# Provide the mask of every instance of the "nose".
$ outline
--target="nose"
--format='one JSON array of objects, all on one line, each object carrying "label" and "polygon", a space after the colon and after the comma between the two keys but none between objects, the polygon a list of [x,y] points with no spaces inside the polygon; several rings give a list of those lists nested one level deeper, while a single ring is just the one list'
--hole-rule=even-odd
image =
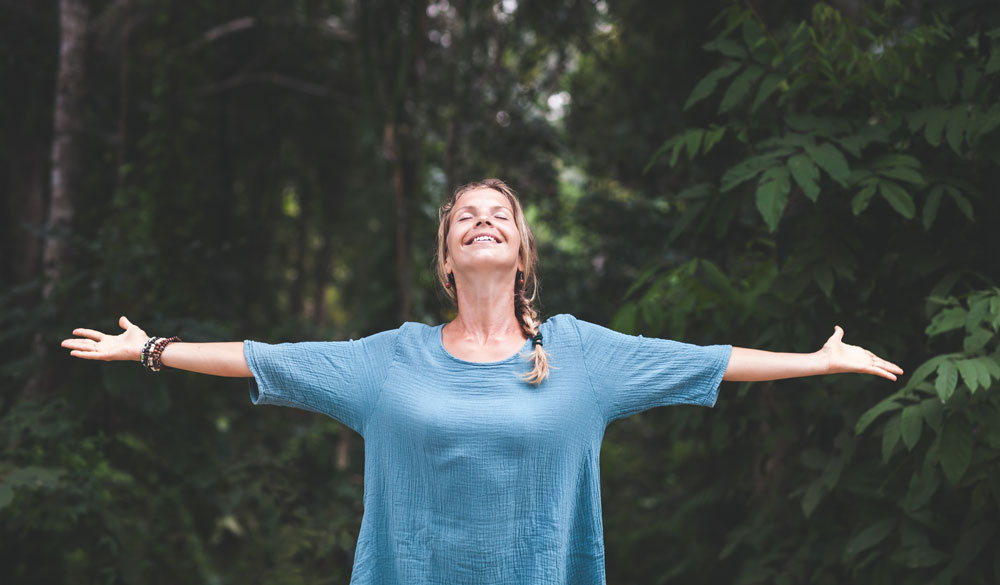
[{"label": "nose", "polygon": [[486,225],[493,226],[489,216],[484,215],[477,218],[475,225],[478,226],[482,225]]}]

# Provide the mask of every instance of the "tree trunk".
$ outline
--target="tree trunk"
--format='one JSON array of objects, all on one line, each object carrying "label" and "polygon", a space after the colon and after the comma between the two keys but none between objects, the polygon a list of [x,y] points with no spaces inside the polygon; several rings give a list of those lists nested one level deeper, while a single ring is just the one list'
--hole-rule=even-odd
[{"label": "tree trunk", "polygon": [[[66,275],[72,262],[70,244],[80,183],[80,162],[82,114],[85,74],[86,36],[89,10],[84,0],[60,0],[60,48],[55,93],[53,137],[51,159],[48,212],[42,254],[42,302],[51,300],[57,282]],[[23,386],[23,397],[30,399],[41,399],[44,392],[52,386],[55,368],[43,366]],[[33,339],[33,352],[45,361],[50,350],[40,331]]]},{"label": "tree trunk", "polygon": [[[36,280],[40,275],[40,262],[42,245],[40,236],[45,219],[46,167],[45,161],[46,149],[37,145],[28,145],[8,166],[9,175],[8,186],[5,195],[7,200],[3,202],[6,213],[3,227],[4,247],[15,252],[4,259],[3,278],[8,285],[16,286]],[[27,308],[37,302],[37,288],[19,294],[14,300],[15,305]]]},{"label": "tree trunk", "polygon": [[66,273],[71,262],[69,241],[75,215],[75,203],[78,198],[80,171],[80,141],[85,74],[86,33],[89,9],[83,0],[60,0],[60,53],[56,87],[51,172],[50,199],[43,256],[43,268],[45,279],[42,299],[50,299],[56,282]]},{"label": "tree trunk", "polygon": [[410,288],[412,283],[410,255],[408,199],[406,191],[406,185],[399,128],[397,124],[389,123],[384,126],[383,143],[384,156],[391,167],[395,216],[396,270],[399,298],[399,317],[402,322],[410,320],[412,309],[412,297]]}]

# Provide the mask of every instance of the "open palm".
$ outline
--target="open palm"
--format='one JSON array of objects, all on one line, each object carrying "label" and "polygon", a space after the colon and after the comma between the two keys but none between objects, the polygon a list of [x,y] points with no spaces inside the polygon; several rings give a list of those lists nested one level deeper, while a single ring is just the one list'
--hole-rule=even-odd
[{"label": "open palm", "polygon": [[149,337],[143,330],[129,321],[126,317],[122,316],[119,321],[119,326],[125,331],[118,335],[110,335],[92,329],[80,328],[74,329],[72,333],[77,337],[63,340],[61,346],[72,350],[69,355],[84,359],[109,361],[124,360],[138,361],[143,347]]},{"label": "open palm", "polygon": [[896,376],[902,374],[903,370],[897,365],[878,357],[872,352],[861,347],[843,343],[844,330],[836,325],[834,334],[824,344],[822,351],[826,353],[829,360],[829,373],[864,373],[876,375],[892,380],[897,380]]}]

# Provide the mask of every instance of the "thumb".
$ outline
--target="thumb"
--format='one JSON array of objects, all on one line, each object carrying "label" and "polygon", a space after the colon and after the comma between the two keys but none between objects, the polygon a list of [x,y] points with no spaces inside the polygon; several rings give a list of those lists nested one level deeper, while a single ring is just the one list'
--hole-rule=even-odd
[{"label": "thumb", "polygon": [[833,334],[829,340],[835,342],[839,342],[842,340],[844,333],[843,329],[839,326],[835,326],[835,329]]},{"label": "thumb", "polygon": [[127,330],[128,328],[129,327],[133,325],[127,318],[127,317],[123,315],[123,316],[120,317],[119,324],[120,327]]}]

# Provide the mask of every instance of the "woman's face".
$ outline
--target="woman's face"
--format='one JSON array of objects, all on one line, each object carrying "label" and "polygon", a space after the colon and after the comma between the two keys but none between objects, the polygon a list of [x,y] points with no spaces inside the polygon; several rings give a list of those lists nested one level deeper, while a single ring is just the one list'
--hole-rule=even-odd
[{"label": "woman's face", "polygon": [[451,213],[449,230],[446,240],[447,248],[445,266],[447,273],[458,273],[486,271],[509,271],[512,275],[517,270],[524,270],[519,257],[521,241],[511,204],[503,194],[491,188],[480,188],[463,193],[456,202]]}]

